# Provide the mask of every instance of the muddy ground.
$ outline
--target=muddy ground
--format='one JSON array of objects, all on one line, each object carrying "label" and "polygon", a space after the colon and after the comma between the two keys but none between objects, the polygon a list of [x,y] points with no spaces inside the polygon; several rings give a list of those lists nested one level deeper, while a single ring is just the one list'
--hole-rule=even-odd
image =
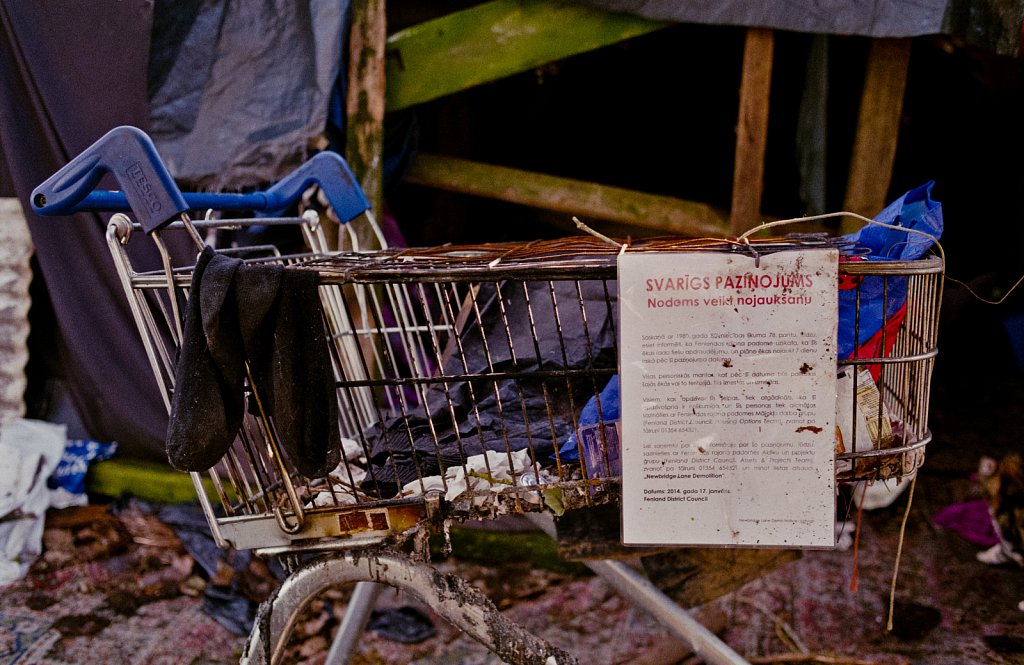
[{"label": "muddy ground", "polygon": [[[1020,448],[1019,411],[1024,398],[1019,371],[1008,370],[1004,357],[982,376],[937,372],[931,423],[936,436],[915,488],[893,600],[894,630],[886,629],[900,527],[909,497],[906,491],[890,507],[864,512],[857,550],[813,551],[730,594],[696,610],[698,617],[753,663],[811,662],[889,665],[1024,664],[1024,571],[1013,565],[989,566],[975,560],[979,547],[931,523],[935,514],[947,506],[981,498],[971,475],[981,454],[998,456]],[[238,662],[246,617],[278,582],[280,572],[260,560],[189,554],[177,532],[162,519],[161,507],[131,501],[105,502],[98,497],[90,507],[49,514],[45,542],[47,550],[27,578],[0,591],[0,665],[64,665],[72,663],[152,663],[165,665]],[[501,610],[538,635],[594,664],[665,665],[700,662],[642,611],[634,608],[599,579],[578,568],[549,566],[530,549],[516,545],[531,536],[503,531],[500,536],[502,562],[484,549],[485,560],[471,559],[469,547],[436,562],[440,569],[460,575],[481,587]],[[496,659],[414,599],[390,590],[380,599],[376,627],[360,640],[356,662],[364,664],[466,665],[497,663]],[[289,651],[289,663],[322,664],[350,591],[338,588],[316,600],[300,621]],[[963,366],[976,367],[977,353]],[[416,643],[395,641],[403,635]]]},{"label": "muddy ground", "polygon": [[[978,548],[951,532],[933,527],[930,517],[948,504],[978,497],[970,478],[924,473],[916,487],[893,602],[894,630],[886,629],[899,532],[906,503],[905,495],[891,507],[864,514],[856,562],[853,551],[813,551],[723,598],[698,609],[698,616],[751,662],[797,662],[955,665],[1024,663],[1024,613],[1017,604],[1024,599],[1024,571],[1009,566],[989,567],[974,559]],[[700,663],[641,611],[633,608],[597,577],[557,574],[523,565],[505,565],[498,569],[455,559],[442,563],[441,568],[463,574],[484,588],[510,616],[556,645],[580,655],[585,663]],[[399,645],[371,632],[359,647],[360,662],[430,665],[501,662],[442,622],[435,621],[438,635],[417,645]],[[386,594],[381,606],[427,608],[400,594]],[[856,569],[857,591],[850,590]]]},{"label": "muddy ground", "polygon": [[[944,506],[978,497],[978,490],[966,473],[925,469],[916,485],[895,594],[893,631],[886,630],[891,582],[906,493],[891,507],[864,513],[855,564],[853,551],[813,551],[697,611],[698,616],[751,662],[908,663],[942,665],[958,663],[1024,663],[1024,571],[1009,566],[989,567],[974,559],[979,548],[952,532],[933,527],[931,517]],[[147,505],[95,506],[52,516],[46,538],[52,551],[39,561],[26,581],[5,588],[0,633],[0,664],[129,663],[235,663],[244,640],[203,612],[211,603],[202,592],[213,585],[253,601],[265,595],[276,581],[272,571],[254,560],[236,571],[226,564],[211,575],[204,571]],[[699,663],[649,617],[620,597],[599,578],[574,570],[553,571],[533,564],[525,555],[496,564],[453,557],[436,562],[440,569],[463,576],[484,589],[499,608],[533,632],[597,665],[619,663]],[[416,600],[389,590],[378,603],[377,630],[369,630],[361,640],[356,662],[433,665],[500,662]],[[340,588],[316,600],[300,622],[290,650],[289,663],[321,664],[350,592]],[[519,534],[505,534],[513,549]],[[402,637],[422,640],[411,644],[394,641]],[[857,591],[850,590],[856,568]]]}]

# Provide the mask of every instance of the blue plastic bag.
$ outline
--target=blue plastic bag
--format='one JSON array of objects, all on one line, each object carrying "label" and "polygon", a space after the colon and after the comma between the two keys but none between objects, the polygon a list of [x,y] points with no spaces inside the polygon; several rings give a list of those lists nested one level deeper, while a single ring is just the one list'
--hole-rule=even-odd
[{"label": "blue plastic bag", "polygon": [[[578,423],[579,427],[596,424],[602,421],[608,422],[620,419],[619,375],[615,374],[610,379],[599,395],[601,407],[599,412],[597,403],[598,399],[592,396],[581,411]],[[575,431],[569,437],[559,450],[559,458],[564,461],[575,461],[579,459],[579,453]]]},{"label": "blue plastic bag", "polygon": [[61,488],[72,494],[85,494],[85,478],[89,463],[93,461],[102,461],[110,458],[118,451],[116,442],[106,443],[83,439],[73,439],[66,442],[63,454],[56,468],[47,481],[48,487],[52,490]]},{"label": "blue plastic bag", "polygon": [[[905,229],[911,229],[929,234],[931,238],[919,234],[868,224],[858,232],[844,237],[868,252],[861,257],[867,261],[910,260],[921,258],[941,235],[943,228],[941,204],[933,200],[930,195],[934,182],[930,182],[909,191],[889,205],[875,217],[875,221]],[[859,320],[858,315],[858,291],[855,284],[840,285],[839,294],[838,355],[840,359],[850,358],[856,351],[870,342],[879,332],[888,320],[900,313],[906,301],[906,278],[885,278],[866,275],[859,283]],[[858,353],[858,358],[873,354]]]}]

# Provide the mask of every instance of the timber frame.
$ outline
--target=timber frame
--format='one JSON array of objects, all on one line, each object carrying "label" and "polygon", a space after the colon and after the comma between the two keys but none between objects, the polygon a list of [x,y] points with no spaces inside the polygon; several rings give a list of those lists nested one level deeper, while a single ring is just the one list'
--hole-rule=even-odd
[{"label": "timber frame", "polygon": [[[350,48],[347,157],[376,211],[380,212],[384,112],[406,108],[581,53],[660,30],[673,24],[556,0],[493,0],[386,35],[385,0],[354,0]],[[419,154],[406,178],[415,184],[551,210],[589,215],[595,219],[628,223],[660,232],[697,236],[736,236],[763,221],[761,209],[765,149],[767,140],[774,37],[772,29],[748,27],[741,74],[731,209],[722,211],[703,203],[437,155]],[[910,51],[910,39],[873,39],[869,55],[844,203],[845,210],[872,217],[885,205],[892,173]]]}]

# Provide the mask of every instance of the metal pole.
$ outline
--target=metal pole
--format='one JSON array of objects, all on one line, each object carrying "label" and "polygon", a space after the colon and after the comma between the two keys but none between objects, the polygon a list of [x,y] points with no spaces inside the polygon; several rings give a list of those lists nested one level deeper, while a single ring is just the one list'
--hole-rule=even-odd
[{"label": "metal pole", "polygon": [[385,585],[373,582],[357,582],[352,596],[341,624],[338,629],[326,658],[324,665],[348,665],[355,651],[359,638],[366,626],[377,600],[384,589]]},{"label": "metal pole", "polygon": [[302,609],[318,594],[330,587],[352,582],[374,581],[409,592],[430,606],[433,611],[481,643],[505,662],[517,665],[577,665],[578,659],[535,636],[498,611],[477,587],[454,575],[443,575],[431,566],[398,554],[348,551],[332,557],[309,562],[291,574],[261,607],[240,662],[244,665],[274,665],[282,663],[287,641]]}]

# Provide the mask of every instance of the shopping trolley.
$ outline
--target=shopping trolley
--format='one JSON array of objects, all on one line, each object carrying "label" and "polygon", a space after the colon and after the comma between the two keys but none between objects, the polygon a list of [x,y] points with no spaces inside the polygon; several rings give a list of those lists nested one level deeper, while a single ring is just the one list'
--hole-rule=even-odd
[{"label": "shopping trolley", "polygon": [[[245,404],[237,436],[212,468],[191,471],[198,497],[217,544],[281,557],[291,574],[262,609],[242,660],[278,663],[299,610],[324,588],[347,582],[379,582],[411,591],[509,663],[573,663],[573,657],[508,622],[473,586],[430,567],[427,538],[454,522],[510,514],[544,515],[619,502],[618,450],[604,420],[618,363],[616,261],[621,248],[592,237],[521,243],[405,249],[388,248],[343,160],[324,152],[264,193],[231,195],[180,194],[145,134],[132,128],[117,128],[34,191],[33,206],[44,215],[78,210],[132,211],[111,217],[107,240],[155,376],[170,411],[175,393],[176,361],[187,332],[184,326],[196,266],[174,266],[163,235],[185,232],[200,251],[210,230],[272,224],[293,225],[302,231],[308,251],[283,256],[275,247],[249,249],[244,266],[287,265],[287,270],[316,275],[325,362],[331,367],[339,448],[310,461],[280,437],[283,416],[267,408],[263,387],[248,365],[241,386]],[[876,426],[837,433],[836,472],[840,481],[898,479],[919,469],[929,440],[928,397],[934,360],[943,263],[936,257],[911,261],[843,262],[839,271],[860,312],[860,292],[869,277],[882,292],[904,292],[906,308],[896,327],[881,327],[877,354],[844,358],[838,365],[851,376],[853,402],[839,407],[862,415],[864,404],[855,402],[869,382],[880,406],[866,417]],[[742,659],[630,568],[614,562],[593,562],[592,567],[623,593],[652,612],[709,663],[742,663]],[[339,252],[328,248],[318,212],[280,218],[312,184],[320,186],[343,223],[363,216],[375,230],[381,249]],[[767,252],[838,245],[818,235],[739,243],[719,240],[651,239],[631,244],[630,252]],[[331,655],[350,654],[375,596],[374,585],[360,584]],[[137,271],[125,247],[142,229],[158,247],[164,264],[156,271]],[[188,211],[202,208],[255,210],[254,219],[190,219]],[[597,435],[583,444],[581,412],[596,412]],[[114,173],[122,192],[93,191],[104,170]],[[858,340],[861,320],[856,314],[849,324]]]}]

